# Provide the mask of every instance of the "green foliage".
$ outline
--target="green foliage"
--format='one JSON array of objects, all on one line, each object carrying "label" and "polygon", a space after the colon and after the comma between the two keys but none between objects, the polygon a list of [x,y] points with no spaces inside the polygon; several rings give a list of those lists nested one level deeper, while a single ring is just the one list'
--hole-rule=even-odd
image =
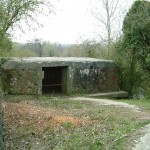
[{"label": "green foliage", "polygon": [[1,21],[0,27],[1,35],[5,35],[10,28],[11,28],[23,19],[31,19],[36,20],[33,17],[34,14],[38,13],[42,13],[42,11],[38,8],[46,3],[44,2],[46,1],[36,0],[31,0],[33,1],[25,0],[10,0],[4,1],[6,0],[0,0],[0,5],[1,11],[0,15]]},{"label": "green foliage", "polygon": [[150,54],[149,54],[146,59],[146,68],[150,68]]},{"label": "green foliage", "polygon": [[129,50],[131,50],[135,58],[136,56],[138,60],[139,60],[141,65],[144,70],[147,69],[149,70],[146,65],[146,60],[150,54],[150,27],[149,29],[150,23],[150,2],[144,1],[136,1],[133,5],[128,13],[125,18],[123,28],[124,38],[123,36],[124,49],[128,51]]},{"label": "green foliage", "polygon": [[[6,35],[2,38],[0,38],[0,54],[2,54],[3,51],[10,51],[12,48],[12,42],[8,36],[9,35]],[[1,55],[1,56],[2,56],[3,55]]]},{"label": "green foliage", "polygon": [[136,105],[142,108],[142,109],[149,110],[150,110],[150,98],[146,98],[148,99],[130,99],[126,100],[128,99],[122,101],[128,103],[130,104],[135,105]]},{"label": "green foliage", "polygon": [[116,51],[115,55],[115,59],[114,59],[118,64],[120,68],[120,74],[121,78],[120,87],[121,89],[128,92],[129,93],[129,97],[137,96],[142,95],[143,97],[143,82],[145,81],[146,77],[145,78],[145,73],[141,67],[140,63],[137,60],[131,53],[131,51],[122,51],[123,47],[120,46],[123,46],[118,44],[122,44],[119,40],[116,46],[117,51]]},{"label": "green foliage", "polygon": [[[127,14],[124,20],[123,27],[123,36],[122,38],[118,43],[119,56],[122,58],[119,61],[122,67],[122,87],[130,93],[128,94],[132,97],[135,93],[141,89],[143,85],[143,81],[148,78],[147,73],[148,72],[150,72],[149,62],[150,48],[150,27],[149,29],[150,23],[150,2],[144,1],[135,1],[131,8]],[[144,85],[147,86],[149,85]]]},{"label": "green foliage", "polygon": [[[34,22],[33,21],[37,23],[38,24],[37,20],[35,19],[35,15],[44,13],[43,12],[44,6],[51,6],[46,0],[42,1],[44,0],[0,0],[0,49],[4,51],[6,47],[9,48],[8,43],[11,43],[11,41],[8,37],[9,30],[15,27],[22,29],[21,24],[20,26],[20,21],[23,20],[24,20],[26,24],[30,25],[29,21],[30,22]],[[51,10],[51,7],[50,8]]]}]

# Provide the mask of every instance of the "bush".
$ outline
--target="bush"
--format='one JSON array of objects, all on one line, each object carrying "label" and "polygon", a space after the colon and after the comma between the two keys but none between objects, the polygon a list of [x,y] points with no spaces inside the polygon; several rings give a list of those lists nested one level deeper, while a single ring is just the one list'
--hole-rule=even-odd
[{"label": "bush", "polygon": [[122,72],[121,76],[122,82],[122,88],[129,92],[129,96],[132,97],[135,95],[139,95],[140,96],[147,93],[147,88],[148,90],[150,85],[146,84],[148,80],[148,78],[150,71],[149,67],[150,65],[150,41],[150,27],[149,29],[150,23],[150,19],[149,21],[150,15],[150,2],[144,1],[135,1],[131,8],[127,14],[124,20],[123,27],[123,35],[119,42],[117,44],[117,51],[119,55],[118,60],[118,61],[121,66]]}]

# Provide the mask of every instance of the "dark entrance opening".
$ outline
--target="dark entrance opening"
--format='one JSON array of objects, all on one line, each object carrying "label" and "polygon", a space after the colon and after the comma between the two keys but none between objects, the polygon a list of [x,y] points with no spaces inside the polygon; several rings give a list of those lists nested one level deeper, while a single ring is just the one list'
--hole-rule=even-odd
[{"label": "dark entrance opening", "polygon": [[42,87],[42,93],[45,94],[52,94],[61,93],[66,94],[67,92],[67,83],[66,85],[67,79],[67,67],[43,67],[42,69],[44,76],[43,74]]}]

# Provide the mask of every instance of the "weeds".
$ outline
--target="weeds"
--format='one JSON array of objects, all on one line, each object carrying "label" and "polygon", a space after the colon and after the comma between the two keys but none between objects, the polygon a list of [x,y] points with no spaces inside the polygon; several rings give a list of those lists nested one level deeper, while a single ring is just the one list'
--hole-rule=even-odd
[{"label": "weeds", "polygon": [[[32,97],[26,97],[27,106],[28,110],[24,114],[21,119],[22,124],[16,123],[5,118],[6,129],[8,129],[5,136],[6,146],[7,149],[16,150],[22,149],[43,150],[48,150],[52,149],[57,150],[79,150],[77,149],[84,150],[124,150],[129,135],[137,129],[150,121],[138,120],[137,118],[138,114],[127,108],[117,108],[110,106],[98,106],[89,104],[77,101],[73,101],[60,98],[48,97],[43,97],[43,96],[36,99]],[[15,97],[10,97],[7,99],[11,102],[17,98],[16,103],[13,103],[13,107],[18,106],[24,103],[25,98],[22,98],[23,102],[19,101],[17,96]],[[29,125],[26,119],[32,115],[33,117],[33,123],[31,119]],[[17,107],[11,111],[15,112],[8,111],[12,114],[16,114]],[[36,129],[45,129],[40,131]],[[12,105],[11,103],[7,101],[7,103]],[[15,120],[16,115],[13,116]],[[37,121],[41,122],[39,125]]]},{"label": "weeds", "polygon": [[131,104],[136,105],[144,109],[149,110],[150,110],[150,99],[129,99],[127,100],[121,100],[124,102]]}]

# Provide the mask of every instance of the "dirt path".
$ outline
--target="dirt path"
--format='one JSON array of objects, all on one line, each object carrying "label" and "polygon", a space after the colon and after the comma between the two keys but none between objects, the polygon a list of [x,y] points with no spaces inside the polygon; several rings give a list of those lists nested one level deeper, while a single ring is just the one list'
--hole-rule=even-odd
[{"label": "dirt path", "polygon": [[[104,99],[93,98],[83,97],[73,97],[75,98],[71,98],[69,99],[74,100],[85,101],[93,103],[97,105],[109,105],[119,107],[127,108],[132,109],[132,111],[139,113],[139,117],[142,119],[145,119],[150,120],[150,115],[146,113],[141,111],[141,109],[137,106],[128,104],[123,102],[119,102],[114,100]],[[149,124],[144,127],[138,130],[136,134],[141,136],[136,136],[134,140],[134,143],[133,144],[131,143],[133,146],[129,149],[134,150],[150,150],[150,124]]]},{"label": "dirt path", "polygon": [[130,149],[133,150],[150,150],[150,124],[149,124],[144,127],[138,130],[136,134],[141,136],[138,136],[138,139],[137,137],[135,141],[134,139],[134,146]]},{"label": "dirt path", "polygon": [[69,99],[74,100],[85,101],[89,102],[99,105],[109,105],[119,107],[129,108],[133,110],[133,111],[140,112],[141,112],[139,107],[135,106],[136,105],[131,105],[126,103],[112,100],[108,99],[101,99],[95,98],[81,97],[74,97]]}]

